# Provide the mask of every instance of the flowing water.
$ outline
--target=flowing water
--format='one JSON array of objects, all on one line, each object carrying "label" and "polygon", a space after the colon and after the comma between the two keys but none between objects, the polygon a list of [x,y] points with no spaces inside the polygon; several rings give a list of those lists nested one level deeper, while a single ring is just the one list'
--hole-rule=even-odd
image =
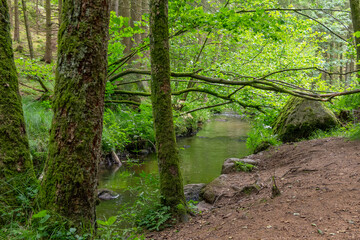
[{"label": "flowing water", "polygon": [[[235,157],[242,157],[248,155],[248,151],[246,148],[246,138],[249,128],[249,124],[236,115],[228,114],[215,115],[209,122],[207,122],[196,136],[178,139],[177,143],[180,149],[181,168],[183,176],[184,185],[192,183],[208,183],[220,175],[223,162],[226,158]],[[133,166],[129,169],[125,170],[121,168],[116,171],[114,169],[110,170],[101,169],[100,174],[99,188],[106,188],[119,193],[119,198],[101,202],[97,209],[97,214],[99,218],[107,217],[115,215],[121,203],[132,201],[131,193],[125,190],[127,186],[132,186],[134,183],[134,176],[138,175],[142,172],[151,173],[157,173],[158,169],[155,154],[151,154],[145,158],[144,164]]]}]

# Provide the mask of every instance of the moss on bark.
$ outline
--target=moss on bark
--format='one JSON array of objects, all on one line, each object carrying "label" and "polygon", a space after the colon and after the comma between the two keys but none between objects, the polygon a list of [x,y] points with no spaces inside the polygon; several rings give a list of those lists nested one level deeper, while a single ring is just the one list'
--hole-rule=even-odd
[{"label": "moss on bark", "polygon": [[13,52],[10,31],[10,25],[8,7],[6,0],[0,0],[0,180],[9,184],[0,183],[0,204],[6,202],[12,204],[15,200],[16,193],[25,191],[27,184],[24,184],[24,180],[31,180],[26,182],[30,184],[35,181],[32,164],[30,156],[28,141],[25,129],[25,124],[20,93],[19,95],[18,79],[13,56]]},{"label": "moss on bark", "polygon": [[158,161],[160,176],[160,183],[161,193],[163,197],[163,204],[170,206],[174,214],[178,217],[183,217],[186,213],[186,203],[184,195],[182,178],[179,166],[179,159],[173,122],[171,99],[170,70],[168,30],[168,4],[167,0],[151,0],[150,4],[151,8],[150,17],[150,42],[151,58],[152,80],[151,84],[152,96],[151,95],[157,148]]},{"label": "moss on bark", "polygon": [[58,35],[58,58],[56,74],[55,99],[53,104],[54,114],[50,136],[49,151],[48,157],[45,167],[45,174],[37,200],[41,208],[53,211],[70,220],[79,228],[85,230],[94,229],[96,216],[95,211],[98,165],[100,154],[106,77],[107,73],[107,50],[109,15],[109,0],[93,0],[89,1],[63,1],[62,21]]}]

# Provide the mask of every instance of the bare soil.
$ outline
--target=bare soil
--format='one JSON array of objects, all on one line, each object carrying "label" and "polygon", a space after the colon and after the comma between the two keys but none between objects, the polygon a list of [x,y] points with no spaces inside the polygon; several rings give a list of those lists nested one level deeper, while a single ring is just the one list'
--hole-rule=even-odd
[{"label": "bare soil", "polygon": [[[183,223],[159,232],[148,233],[147,239],[193,239],[301,239],[360,239],[360,141],[351,141],[341,138],[327,138],[283,145],[252,156],[251,158],[261,160],[257,170],[250,173],[239,172],[228,174],[222,177],[227,183],[226,187],[212,209],[192,217],[187,223]],[[255,183],[262,188],[258,191],[248,194],[241,192],[242,187]],[[281,192],[280,196],[272,198],[272,176],[275,176],[277,186]]]}]

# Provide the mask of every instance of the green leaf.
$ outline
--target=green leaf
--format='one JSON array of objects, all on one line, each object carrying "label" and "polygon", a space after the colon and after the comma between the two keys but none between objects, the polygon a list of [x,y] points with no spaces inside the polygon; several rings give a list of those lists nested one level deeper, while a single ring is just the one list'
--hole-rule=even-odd
[{"label": "green leaf", "polygon": [[37,213],[32,216],[32,219],[41,218],[45,217],[47,214],[47,210],[43,210]]}]

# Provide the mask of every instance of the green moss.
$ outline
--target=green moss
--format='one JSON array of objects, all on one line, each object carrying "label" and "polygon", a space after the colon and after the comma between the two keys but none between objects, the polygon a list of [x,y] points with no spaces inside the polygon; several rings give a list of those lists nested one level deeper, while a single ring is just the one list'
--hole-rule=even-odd
[{"label": "green moss", "polygon": [[107,67],[107,46],[109,17],[107,0],[95,0],[90,2],[68,1],[63,2],[62,23],[60,27],[58,39],[59,41],[54,102],[53,107],[54,113],[49,142],[48,157],[45,167],[45,174],[37,200],[42,209],[46,209],[52,212],[56,212],[70,221],[79,228],[86,229],[88,225],[90,230],[95,228],[95,209],[98,165],[100,154],[105,87]]},{"label": "green moss", "polygon": [[0,180],[8,182],[5,184],[0,184],[0,192],[5,194],[1,194],[3,199],[0,199],[1,204],[5,198],[8,203],[14,202],[17,192],[23,192],[27,186],[20,179],[29,178],[33,180],[28,183],[35,183],[35,177],[30,156],[28,140],[25,129],[25,124],[22,107],[21,98],[19,93],[17,73],[13,57],[13,52],[11,40],[7,0],[1,0],[0,9]]},{"label": "green moss", "polygon": [[274,133],[278,135],[281,140],[285,142],[296,141],[307,138],[317,129],[325,130],[329,129],[338,125],[339,123],[334,114],[321,103],[300,98],[291,97],[286,104],[276,120],[273,125],[273,129]]},{"label": "green moss", "polygon": [[183,183],[179,165],[179,159],[175,136],[173,121],[171,99],[170,70],[168,31],[167,6],[166,1],[157,1],[151,0],[150,29],[150,43],[151,57],[152,79],[151,87],[152,97],[151,95],[156,140],[160,178],[160,188],[163,199],[163,204],[170,207],[173,214],[181,219],[187,212],[176,207],[180,205],[186,206],[185,196],[183,190]]}]

